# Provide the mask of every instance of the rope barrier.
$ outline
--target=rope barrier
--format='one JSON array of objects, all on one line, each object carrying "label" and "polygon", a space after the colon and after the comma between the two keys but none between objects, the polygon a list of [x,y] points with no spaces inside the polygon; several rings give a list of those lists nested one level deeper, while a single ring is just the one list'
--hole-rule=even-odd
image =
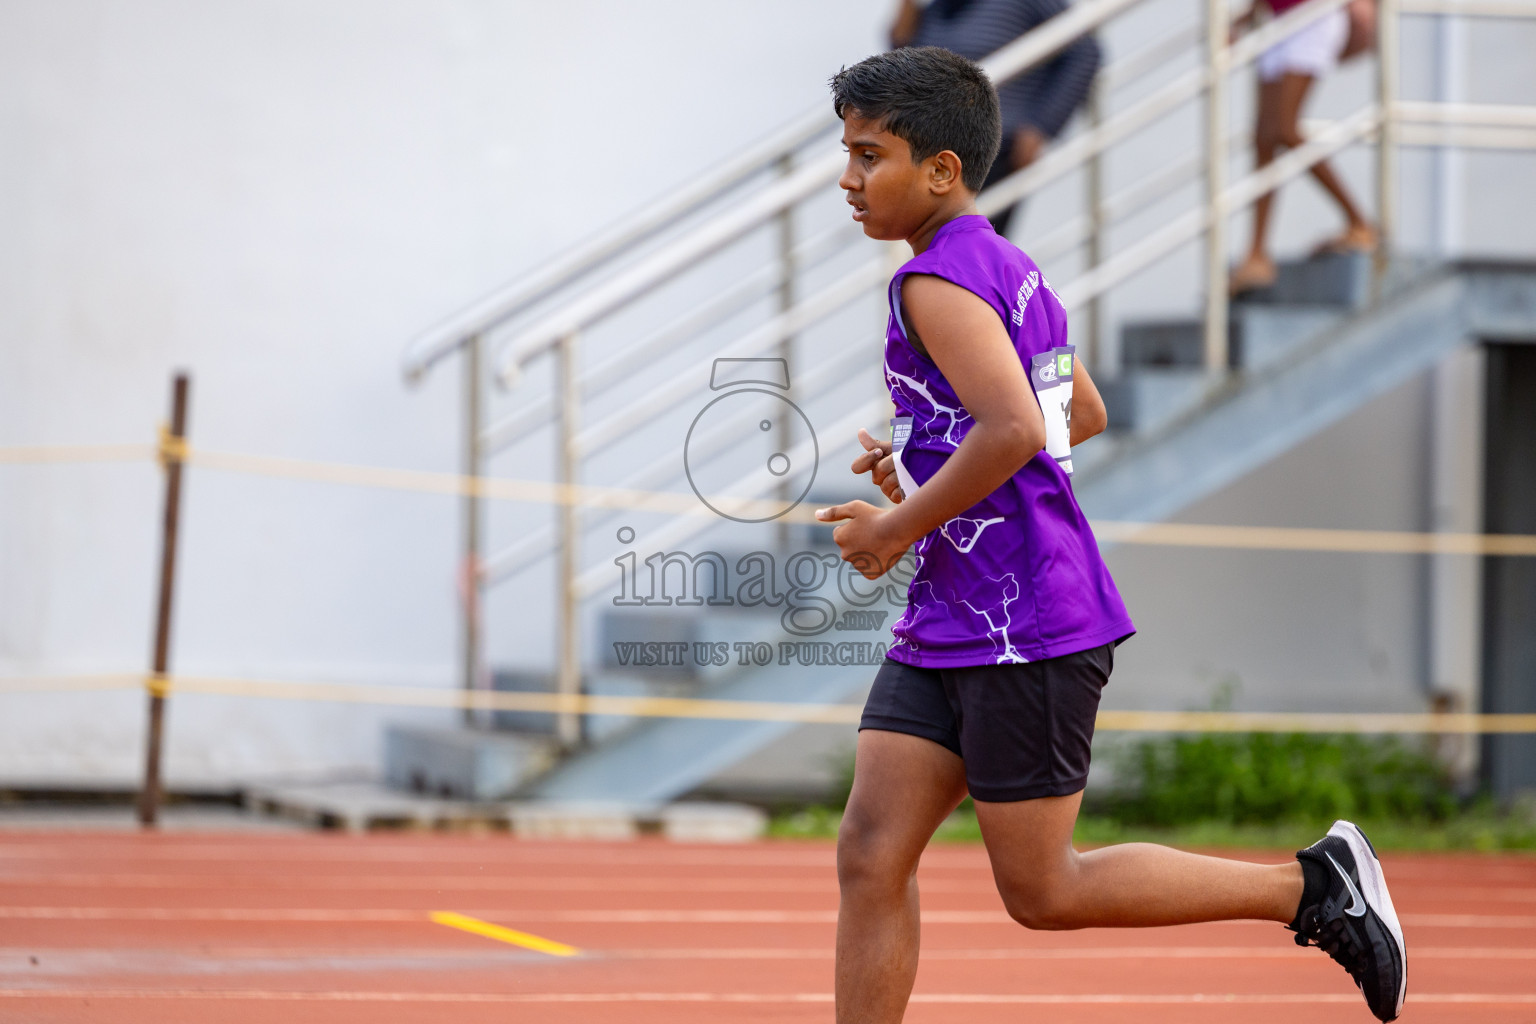
[{"label": "rope barrier", "polygon": [[[55,693],[136,689],[141,687],[164,696],[172,693],[405,707],[618,716],[849,725],[858,723],[862,706],[853,704],[750,701],[685,698],[466,691],[454,689],[173,675],[156,677],[128,673],[56,677],[0,678],[0,693]],[[1416,713],[1345,713],[1100,710],[1096,729],[1108,732],[1436,734],[1536,734],[1536,714]]]},{"label": "rope barrier", "polygon": [[56,445],[0,446],[0,464],[31,464],[153,461],[157,455],[157,447],[145,444],[104,444],[100,445]]},{"label": "rope barrier", "polygon": [[[144,461],[174,458],[193,466],[227,472],[450,496],[476,496],[487,499],[691,515],[712,515],[693,494],[491,477],[377,467],[200,449],[164,434],[160,445],[32,446],[0,447],[0,464],[29,464]],[[1097,520],[1090,524],[1101,541],[1133,545],[1276,551],[1381,554],[1431,554],[1536,557],[1536,535],[1456,533],[1137,522]],[[736,498],[732,511],[769,515],[782,507],[778,501]],[[813,509],[801,505],[781,518],[785,522],[816,523]]]}]

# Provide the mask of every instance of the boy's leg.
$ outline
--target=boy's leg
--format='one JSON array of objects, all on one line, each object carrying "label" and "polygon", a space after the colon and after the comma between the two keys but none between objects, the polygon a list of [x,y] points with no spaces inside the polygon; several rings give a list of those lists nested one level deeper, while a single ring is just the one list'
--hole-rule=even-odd
[{"label": "boy's leg", "polygon": [[902,1018],[916,974],[919,940],[919,907],[915,873],[920,855],[936,828],[967,793],[962,760],[939,743],[912,735],[867,728],[859,733],[853,789],[839,831],[837,856],[840,891],[836,961],[836,1021],[841,1024],[894,1024]]},{"label": "boy's leg", "polygon": [[1300,864],[1263,865],[1192,854],[1152,844],[1132,843],[1077,854],[1071,845],[1072,833],[1082,795],[1078,794],[1005,803],[974,802],[999,891],[1011,916],[1027,927],[1040,929],[1157,926],[1232,919],[1259,919],[1290,923],[1296,915],[1304,890]]}]

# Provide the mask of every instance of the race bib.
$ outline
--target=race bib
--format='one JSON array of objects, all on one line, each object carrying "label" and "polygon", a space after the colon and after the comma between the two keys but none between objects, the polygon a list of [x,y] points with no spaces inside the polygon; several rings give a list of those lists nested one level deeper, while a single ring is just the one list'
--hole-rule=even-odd
[{"label": "race bib", "polygon": [[899,482],[904,495],[909,497],[918,489],[918,485],[903,461],[903,452],[910,438],[914,418],[910,416],[901,416],[890,419],[892,443],[892,455]]},{"label": "race bib", "polygon": [[1046,451],[1069,476],[1073,473],[1071,457],[1070,432],[1073,371],[1075,346],[1066,345],[1032,356],[1030,378],[1043,414],[1046,430]]}]

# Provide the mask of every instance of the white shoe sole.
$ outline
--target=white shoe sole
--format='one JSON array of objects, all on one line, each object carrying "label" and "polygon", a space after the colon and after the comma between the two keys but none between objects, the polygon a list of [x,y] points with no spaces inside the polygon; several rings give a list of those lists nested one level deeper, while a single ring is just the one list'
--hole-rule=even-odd
[{"label": "white shoe sole", "polygon": [[1362,892],[1368,904],[1382,920],[1396,944],[1402,968],[1396,1003],[1396,1013],[1400,1014],[1405,1001],[1406,989],[1406,949],[1399,920],[1386,885],[1380,864],[1364,834],[1351,822],[1338,820],[1330,829],[1328,834],[1345,840],[1354,856]]}]

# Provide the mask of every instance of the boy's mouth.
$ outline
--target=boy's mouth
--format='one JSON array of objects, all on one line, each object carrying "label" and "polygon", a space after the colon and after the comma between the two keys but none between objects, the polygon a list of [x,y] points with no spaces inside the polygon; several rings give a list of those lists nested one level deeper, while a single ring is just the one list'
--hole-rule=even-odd
[{"label": "boy's mouth", "polygon": [[866,219],[868,215],[868,209],[863,203],[849,196],[846,201],[853,209],[852,219],[857,222]]}]

